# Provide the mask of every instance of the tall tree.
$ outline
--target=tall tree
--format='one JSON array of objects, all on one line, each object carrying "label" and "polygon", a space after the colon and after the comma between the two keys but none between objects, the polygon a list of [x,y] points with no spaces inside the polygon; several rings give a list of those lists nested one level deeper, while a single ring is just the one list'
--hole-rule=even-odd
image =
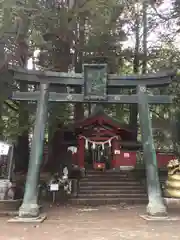
[{"label": "tall tree", "polygon": [[147,71],[147,41],[148,33],[147,35],[148,31],[147,16],[147,10],[148,4],[146,0],[144,0],[143,3],[143,16],[142,20],[143,24],[143,53],[142,68],[142,74],[145,74]]},{"label": "tall tree", "polygon": [[[17,140],[16,152],[15,171],[27,171],[28,167],[29,157],[29,121],[28,102],[22,100],[19,104],[19,119],[18,123],[19,127],[19,132]],[[30,24],[29,13],[25,10],[19,12],[18,16],[15,19],[15,23],[17,31],[16,39],[15,43],[16,49],[16,54],[17,64],[23,68],[27,68],[27,61],[29,56],[28,49],[28,43],[27,41]],[[29,91],[28,90],[28,83],[26,82],[19,82],[19,87],[20,91],[25,92]]]},{"label": "tall tree", "polygon": [[[140,22],[141,22],[140,10],[141,4],[138,2],[136,2],[133,9],[134,13],[135,23],[134,23],[135,41],[134,57],[133,62],[133,70],[134,74],[138,74],[140,70],[139,67],[140,69],[140,34],[141,26]],[[131,104],[130,107],[130,125],[133,130],[134,128],[134,140],[137,141],[138,131],[138,117],[137,119],[138,113],[138,108],[136,104]],[[134,89],[133,88],[132,93],[136,93],[136,89]]]}]

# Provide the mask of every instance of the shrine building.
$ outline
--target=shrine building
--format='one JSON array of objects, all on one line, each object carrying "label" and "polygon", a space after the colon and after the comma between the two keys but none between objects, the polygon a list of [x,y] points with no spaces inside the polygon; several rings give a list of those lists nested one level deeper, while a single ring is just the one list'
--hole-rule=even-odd
[{"label": "shrine building", "polygon": [[[134,135],[134,130],[130,128],[128,124],[121,124],[117,119],[113,118],[106,114],[103,108],[98,106],[94,110],[91,115],[71,125],[66,129],[64,134],[66,143],[70,145],[77,147],[77,151],[73,155],[74,164],[79,166],[80,168],[102,170],[121,170],[128,169],[130,170],[136,167],[138,159],[138,155],[137,152],[142,153],[142,148],[141,143],[136,141]],[[174,158],[174,155],[170,153],[156,152],[157,157],[158,167],[161,168],[165,167],[170,160]]]}]

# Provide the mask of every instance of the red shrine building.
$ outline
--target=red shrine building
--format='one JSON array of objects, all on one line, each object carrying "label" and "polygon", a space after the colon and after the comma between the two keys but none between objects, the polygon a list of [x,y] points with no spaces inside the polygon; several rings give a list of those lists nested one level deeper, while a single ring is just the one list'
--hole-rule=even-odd
[{"label": "red shrine building", "polygon": [[[74,155],[74,164],[78,165],[82,168],[91,169],[99,169],[103,170],[112,169],[131,169],[135,167],[137,163],[137,151],[141,151],[141,144],[134,141],[134,136],[133,131],[129,129],[128,125],[123,125],[118,121],[110,117],[106,114],[102,108],[97,108],[89,117],[77,122],[73,126],[73,130],[71,130],[74,134],[76,138],[77,151]],[[165,167],[169,161],[175,157],[171,154],[157,153],[158,168]]]}]

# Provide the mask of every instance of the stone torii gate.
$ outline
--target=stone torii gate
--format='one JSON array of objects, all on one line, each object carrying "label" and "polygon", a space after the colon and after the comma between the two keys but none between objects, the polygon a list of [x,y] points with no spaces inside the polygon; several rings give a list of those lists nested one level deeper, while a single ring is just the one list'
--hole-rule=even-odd
[{"label": "stone torii gate", "polygon": [[[48,102],[57,102],[61,103],[66,102],[75,103],[79,102],[90,103],[113,103],[117,104],[127,103],[138,104],[141,131],[143,144],[144,158],[146,167],[147,185],[149,202],[147,208],[147,213],[152,216],[163,216],[167,214],[166,208],[162,199],[157,168],[156,154],[153,139],[151,121],[149,111],[149,104],[168,104],[172,102],[172,97],[167,95],[149,95],[147,91],[147,87],[150,88],[162,86],[168,86],[171,82],[176,73],[161,73],[145,75],[126,76],[110,75],[107,74],[107,68],[106,64],[102,64],[98,65],[94,64],[84,65],[82,74],[68,73],[63,73],[48,71],[27,70],[20,68],[9,67],[9,72],[13,73],[13,80],[22,81],[26,82],[27,84],[34,83],[39,84],[39,91],[29,92],[13,92],[12,99],[23,101],[37,101],[36,119],[34,129],[29,165],[23,202],[19,210],[19,216],[33,218],[39,216],[39,211],[37,189],[39,178],[40,167],[42,159],[43,144],[45,125],[47,120]],[[63,93],[56,92],[56,90],[51,91],[53,84],[60,85],[58,86],[73,88],[75,92],[76,92],[76,87],[81,88],[81,93]],[[136,89],[136,94],[129,95],[111,94],[113,88],[119,89],[122,88],[132,88]]]}]

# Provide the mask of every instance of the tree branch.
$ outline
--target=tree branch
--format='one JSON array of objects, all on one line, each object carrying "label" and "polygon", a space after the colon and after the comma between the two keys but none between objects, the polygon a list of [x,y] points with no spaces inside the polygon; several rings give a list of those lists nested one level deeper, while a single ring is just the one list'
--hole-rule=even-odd
[{"label": "tree branch", "polygon": [[152,113],[161,119],[165,120],[163,116],[162,116],[154,110],[150,109],[151,114]]},{"label": "tree branch", "polygon": [[162,15],[162,14],[158,12],[157,8],[155,6],[154,1],[150,0],[149,3],[150,1],[150,5],[155,12],[158,17],[166,21],[168,21],[172,18],[170,17],[166,17]]},{"label": "tree branch", "polygon": [[18,109],[14,107],[6,101],[4,101],[4,104],[8,107],[13,111],[17,112],[18,110]]}]

